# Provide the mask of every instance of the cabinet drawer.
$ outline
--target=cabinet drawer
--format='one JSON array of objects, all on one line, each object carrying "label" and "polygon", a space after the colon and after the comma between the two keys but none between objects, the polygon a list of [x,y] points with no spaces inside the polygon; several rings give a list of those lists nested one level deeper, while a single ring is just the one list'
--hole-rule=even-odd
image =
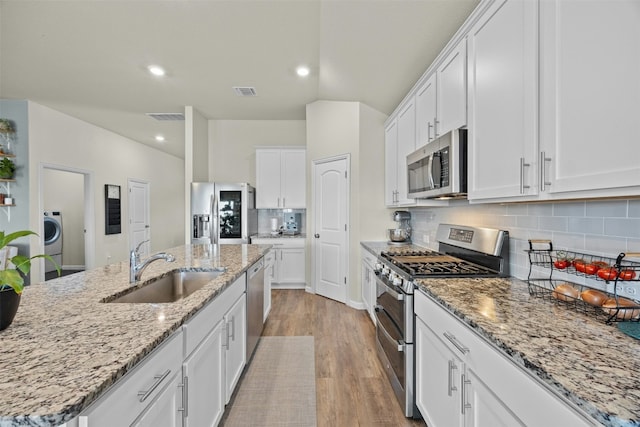
[{"label": "cabinet drawer", "polygon": [[80,417],[80,422],[84,418],[90,427],[105,427],[130,425],[155,399],[164,389],[181,369],[182,357],[182,330],[175,333],[136,366],[132,371],[128,373],[106,392],[103,397],[88,408]]},{"label": "cabinet drawer", "polygon": [[467,368],[512,411],[527,425],[559,425],[586,426],[595,424],[591,419],[571,407],[543,385],[489,343],[475,334],[471,329],[419,290],[415,295],[415,313],[455,354],[461,357]]},{"label": "cabinet drawer", "polygon": [[243,273],[234,283],[224,290],[183,326],[185,334],[185,357],[189,356],[193,351],[205,338],[218,322],[222,319],[225,312],[229,310],[233,304],[246,290],[246,277]]}]

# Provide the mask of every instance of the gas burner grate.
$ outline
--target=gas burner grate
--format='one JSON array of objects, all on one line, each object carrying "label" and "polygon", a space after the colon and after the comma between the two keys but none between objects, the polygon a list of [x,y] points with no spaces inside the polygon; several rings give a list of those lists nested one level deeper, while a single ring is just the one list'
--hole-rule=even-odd
[{"label": "gas burner grate", "polygon": [[381,256],[414,278],[443,277],[494,277],[500,275],[497,271],[461,259],[437,252],[425,251],[396,251],[394,252],[382,252]]}]

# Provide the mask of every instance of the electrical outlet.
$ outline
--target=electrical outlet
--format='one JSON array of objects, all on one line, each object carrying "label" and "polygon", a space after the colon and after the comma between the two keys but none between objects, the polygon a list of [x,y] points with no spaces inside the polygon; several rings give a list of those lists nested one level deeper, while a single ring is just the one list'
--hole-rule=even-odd
[{"label": "electrical outlet", "polygon": [[636,291],[635,287],[629,286],[627,286],[625,290],[626,293],[631,296],[635,296],[636,295]]},{"label": "electrical outlet", "polygon": [[423,234],[423,239],[422,237],[423,243],[428,244],[430,243],[430,240],[429,235],[425,234]]}]

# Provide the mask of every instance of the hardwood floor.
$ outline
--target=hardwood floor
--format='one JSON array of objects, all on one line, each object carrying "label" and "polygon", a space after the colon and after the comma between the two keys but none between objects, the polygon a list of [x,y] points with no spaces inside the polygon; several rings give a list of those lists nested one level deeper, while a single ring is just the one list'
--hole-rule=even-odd
[{"label": "hardwood floor", "polygon": [[263,336],[313,336],[315,344],[316,398],[318,426],[344,427],[359,426],[425,426],[423,420],[411,420],[404,417],[403,412],[383,371],[375,350],[375,328],[365,311],[352,309],[345,305],[323,297],[307,293],[303,290],[272,290],[272,309],[263,332]]}]

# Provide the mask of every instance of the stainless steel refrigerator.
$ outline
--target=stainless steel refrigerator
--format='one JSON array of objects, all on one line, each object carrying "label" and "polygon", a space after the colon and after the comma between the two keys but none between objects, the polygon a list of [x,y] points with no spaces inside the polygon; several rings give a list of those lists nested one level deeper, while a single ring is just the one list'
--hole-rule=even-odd
[{"label": "stainless steel refrigerator", "polygon": [[249,243],[250,236],[257,233],[258,214],[255,205],[255,188],[247,183],[231,183],[195,182],[191,185],[191,225],[192,229],[191,238],[191,243],[232,244]]}]

